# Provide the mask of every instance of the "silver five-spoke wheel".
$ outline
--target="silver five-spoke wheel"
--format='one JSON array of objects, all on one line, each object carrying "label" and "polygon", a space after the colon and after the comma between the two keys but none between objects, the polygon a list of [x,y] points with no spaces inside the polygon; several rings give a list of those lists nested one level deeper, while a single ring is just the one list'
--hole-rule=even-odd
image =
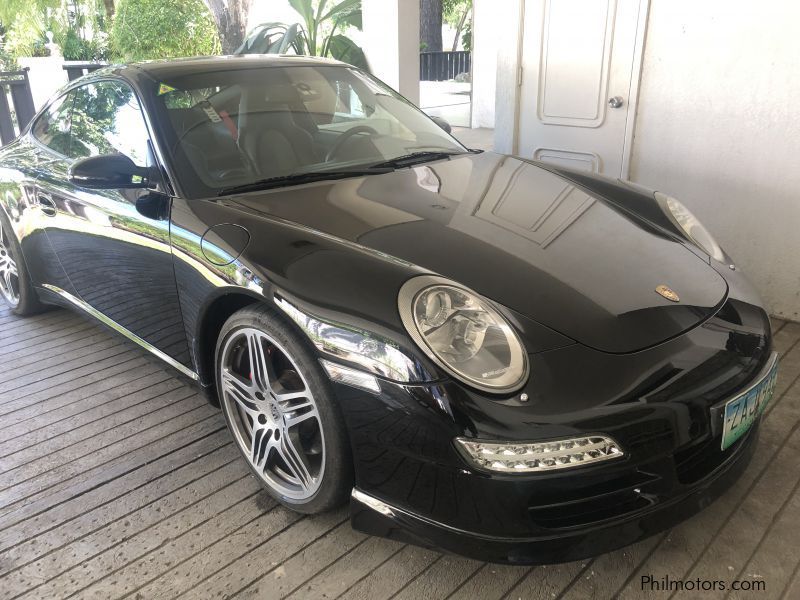
[{"label": "silver five-spoke wheel", "polygon": [[309,385],[298,366],[284,347],[264,332],[254,328],[242,328],[237,330],[226,340],[221,353],[219,380],[221,384],[220,399],[228,416],[234,436],[254,470],[270,488],[282,496],[295,500],[304,500],[313,496],[321,484],[325,466],[325,441],[319,411]]},{"label": "silver five-spoke wheel", "polygon": [[11,244],[4,229],[0,223],[0,293],[6,301],[10,304],[12,308],[18,306],[20,298],[18,267],[11,254]]}]

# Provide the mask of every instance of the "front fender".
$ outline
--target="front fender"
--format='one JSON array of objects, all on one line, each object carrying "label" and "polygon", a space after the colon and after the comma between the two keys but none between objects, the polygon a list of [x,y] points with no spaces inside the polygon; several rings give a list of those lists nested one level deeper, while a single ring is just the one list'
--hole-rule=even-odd
[{"label": "front fender", "polygon": [[[218,298],[235,294],[263,303],[284,315],[309,339],[319,353],[393,381],[429,382],[442,379],[443,375],[431,361],[416,351],[403,326],[397,310],[397,294],[402,284],[410,277],[424,272],[412,265],[298,225],[247,212],[215,201],[174,199],[171,219],[171,236],[177,283],[186,331],[196,364],[200,367],[203,349],[209,345],[207,333]],[[249,242],[242,249],[242,238],[234,227],[213,227],[222,223],[232,224],[249,231]],[[211,384],[210,377],[199,367],[204,383]],[[205,235],[212,226],[214,230],[213,244]]]}]

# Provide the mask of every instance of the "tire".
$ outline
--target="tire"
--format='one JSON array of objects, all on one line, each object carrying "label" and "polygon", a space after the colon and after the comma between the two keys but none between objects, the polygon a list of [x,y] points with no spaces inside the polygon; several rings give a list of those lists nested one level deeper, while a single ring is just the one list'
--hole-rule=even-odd
[{"label": "tire", "polygon": [[33,286],[19,245],[7,219],[0,208],[0,299],[10,308],[12,313],[22,316],[29,316],[43,311],[46,307],[41,303]]},{"label": "tire", "polygon": [[309,347],[281,317],[265,306],[251,306],[237,312],[224,324],[217,342],[215,368],[219,401],[231,434],[251,470],[262,485],[279,503],[300,513],[313,514],[333,509],[346,501],[353,486],[353,470],[346,430],[329,381]]}]

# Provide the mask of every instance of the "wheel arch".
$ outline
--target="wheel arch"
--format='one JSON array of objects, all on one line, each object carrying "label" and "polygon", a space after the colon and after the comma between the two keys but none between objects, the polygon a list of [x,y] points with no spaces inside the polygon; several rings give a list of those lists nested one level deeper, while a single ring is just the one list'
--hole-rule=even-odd
[{"label": "wheel arch", "polygon": [[235,313],[245,308],[256,305],[260,305],[272,311],[275,318],[288,325],[295,333],[299,341],[308,344],[308,339],[292,320],[285,317],[283,313],[271,302],[263,296],[242,288],[235,288],[224,291],[209,301],[198,317],[194,340],[195,358],[197,370],[203,390],[208,401],[214,406],[219,407],[219,403],[216,387],[216,375],[215,371],[216,349],[219,336],[225,323]]}]

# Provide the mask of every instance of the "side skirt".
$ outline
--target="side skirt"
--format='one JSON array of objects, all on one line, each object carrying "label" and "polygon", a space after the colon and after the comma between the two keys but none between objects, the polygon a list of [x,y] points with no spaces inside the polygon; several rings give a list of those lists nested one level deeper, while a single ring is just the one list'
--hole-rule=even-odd
[{"label": "side skirt", "polygon": [[186,377],[199,383],[199,375],[126,328],[91,306],[81,299],[58,287],[48,284],[43,284],[42,288],[47,292],[54,294],[60,299],[62,304],[79,309],[114,331],[126,337],[154,355]]}]

